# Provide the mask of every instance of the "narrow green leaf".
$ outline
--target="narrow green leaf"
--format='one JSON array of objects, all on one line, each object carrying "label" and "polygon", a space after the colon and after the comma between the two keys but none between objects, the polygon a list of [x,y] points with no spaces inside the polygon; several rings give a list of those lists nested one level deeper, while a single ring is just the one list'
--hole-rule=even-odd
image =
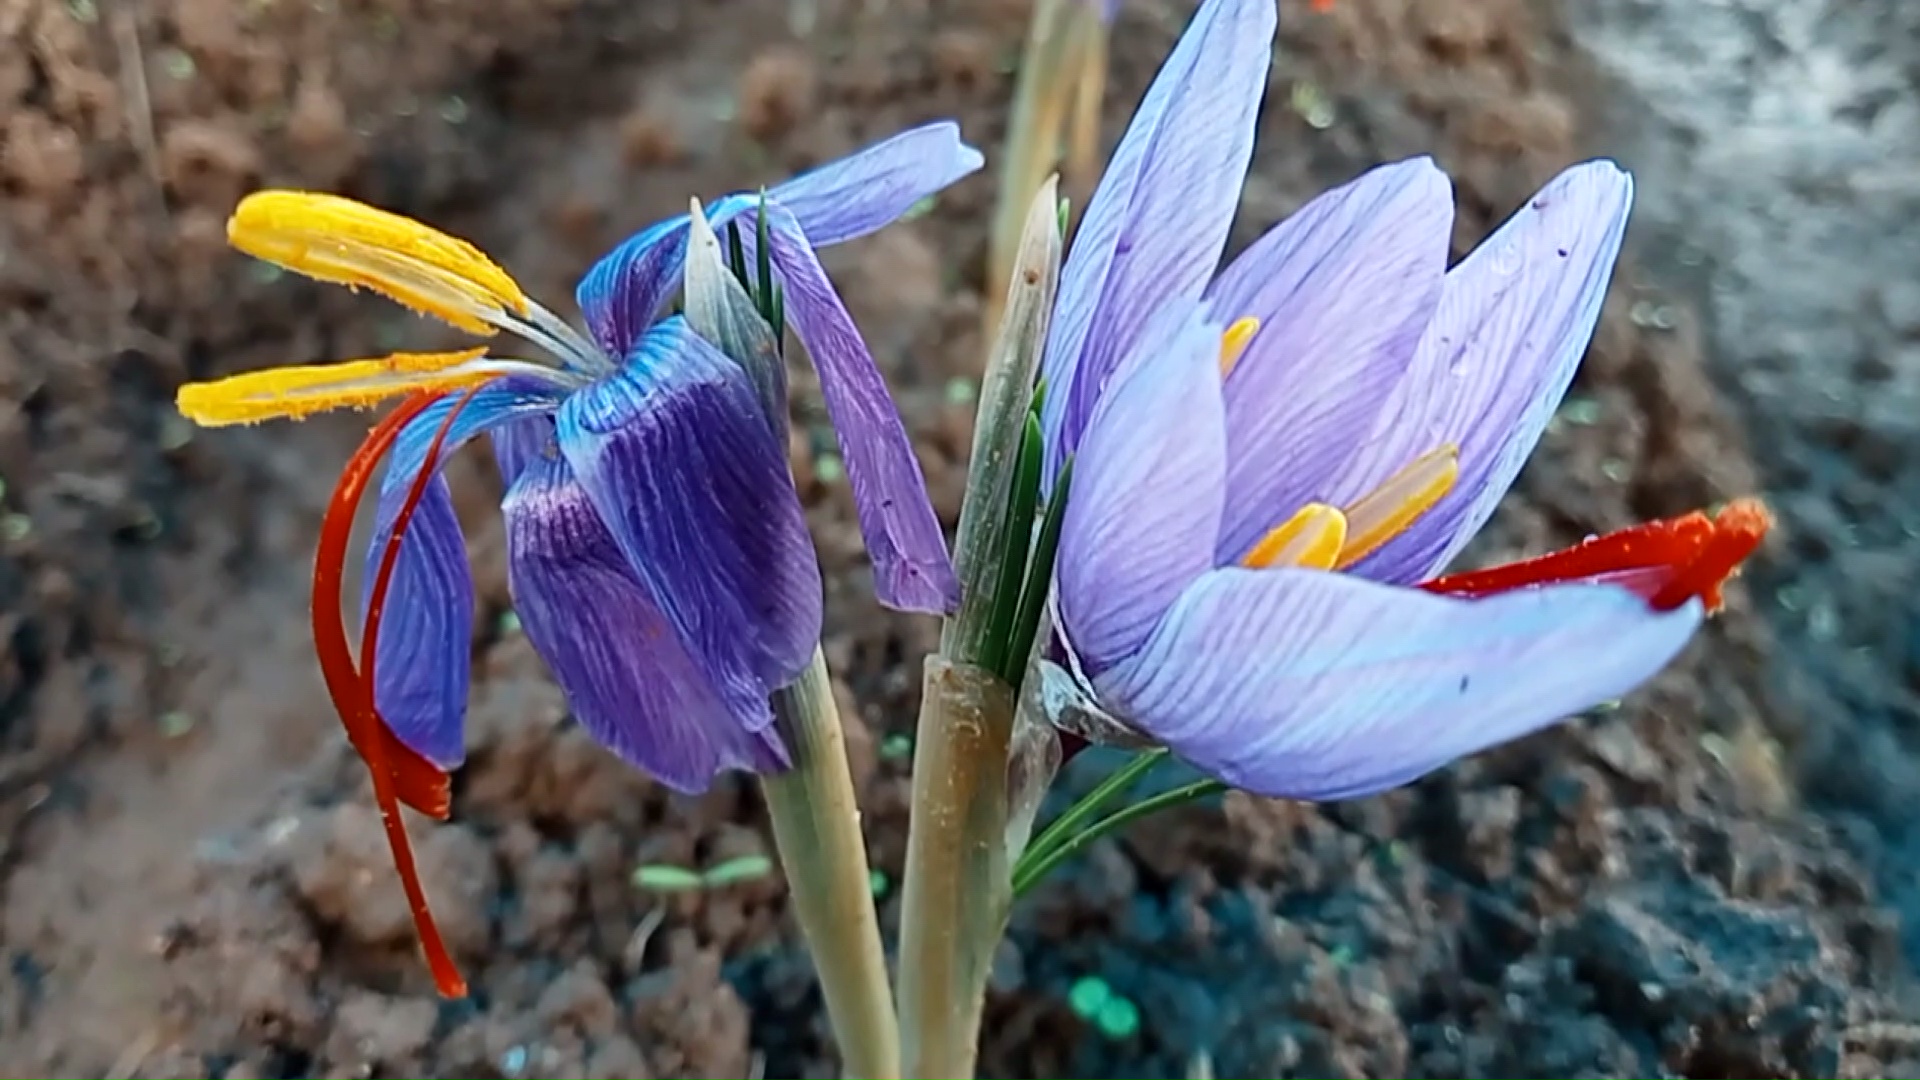
[{"label": "narrow green leaf", "polygon": [[1040,488],[1043,441],[1039,421],[1029,412],[1020,449],[1016,459],[1006,516],[1005,548],[999,562],[999,572],[993,596],[992,613],[983,645],[981,666],[1003,677],[1019,605],[1021,586],[1024,580]]},{"label": "narrow green leaf", "polygon": [[744,244],[737,217],[727,223],[728,238],[728,260],[729,266],[742,288],[751,291],[751,281],[748,274]]},{"label": "narrow green leaf", "polygon": [[774,289],[772,275],[769,235],[768,204],[764,187],[761,191],[756,218],[756,266],[759,286],[755,296],[770,324],[772,323],[772,300]]},{"label": "narrow green leaf", "polygon": [[[1008,649],[1003,662],[1003,675],[1017,693],[1023,681],[1028,659],[1037,636],[1050,584],[1070,487],[1074,459],[1069,457],[1061,469],[1047,503],[1039,534],[1034,541],[1020,600],[1011,625]],[[1030,418],[1030,423],[1038,428],[1038,418]]]}]

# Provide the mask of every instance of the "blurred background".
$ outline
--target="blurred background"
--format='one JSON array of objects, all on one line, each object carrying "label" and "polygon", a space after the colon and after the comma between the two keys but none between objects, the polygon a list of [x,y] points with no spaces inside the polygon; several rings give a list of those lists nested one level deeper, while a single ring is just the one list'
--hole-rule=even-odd
[{"label": "blurred background", "polygon": [[[224,247],[223,219],[242,193],[264,184],[333,190],[417,216],[475,241],[560,311],[580,271],[622,236],[703,196],[766,183],[925,119],[950,116],[996,161],[1029,5],[1017,0],[0,0],[0,1074],[195,1077],[838,1075],[751,783],[675,800],[598,749],[571,721],[510,611],[492,468],[482,450],[452,470],[482,591],[469,757],[451,825],[415,825],[430,895],[476,995],[440,1003],[420,962],[361,768],[342,740],[309,651],[307,583],[319,513],[365,417],[196,432],[171,409],[179,382],[272,364],[362,356],[456,340],[380,299],[280,276]],[[1628,252],[1579,383],[1472,560],[1506,557],[1757,490],[1782,519],[1723,616],[1660,681],[1623,704],[1375,800],[1318,809],[1231,796],[1104,841],[1022,907],[997,964],[981,1067],[992,1076],[1891,1076],[1920,1067],[1914,960],[1920,959],[1920,598],[1920,7],[1908,0],[1337,0],[1326,14],[1288,3],[1236,247],[1325,188],[1383,160],[1431,152],[1455,179],[1461,253],[1561,166],[1601,154],[1635,170],[1640,197]],[[992,165],[909,221],[828,253],[828,265],[893,383],[947,524],[958,514],[977,374]],[[867,812],[883,919],[893,923],[920,655],[936,641],[933,621],[878,611],[816,389],[797,374],[793,458],[828,572],[829,638]],[[1112,33],[1107,146],[1193,7],[1177,0],[1127,0]],[[1090,753],[1063,780],[1082,787],[1110,763]]]}]

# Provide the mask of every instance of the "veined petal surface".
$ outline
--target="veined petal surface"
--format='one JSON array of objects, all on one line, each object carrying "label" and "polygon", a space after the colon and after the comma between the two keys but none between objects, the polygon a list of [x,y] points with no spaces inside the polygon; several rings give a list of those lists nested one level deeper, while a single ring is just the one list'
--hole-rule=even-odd
[{"label": "veined petal surface", "polygon": [[1354,452],[1356,433],[1369,431],[1406,371],[1437,304],[1445,272],[1453,209],[1449,181],[1429,159],[1420,158],[1376,169],[1311,201],[1244,251],[1208,289],[1212,314],[1223,326],[1251,316],[1260,327],[1225,379],[1229,452],[1227,513],[1217,553],[1221,564],[1236,562],[1270,529],[1303,505],[1323,498]]},{"label": "veined petal surface", "polygon": [[768,192],[769,199],[793,216],[815,247],[825,247],[868,235],[900,218],[921,201],[983,167],[982,153],[962,141],[957,122],[939,121],[919,126],[778,184]]},{"label": "veined petal surface", "polygon": [[1213,550],[1223,511],[1226,443],[1218,366],[1219,328],[1203,320],[1193,302],[1164,311],[1123,367],[1096,410],[1069,484],[1055,571],[1056,600],[1067,639],[1086,669],[1096,672],[1136,652],[1188,584],[1213,567]]},{"label": "veined petal surface", "polygon": [[1050,486],[1064,460],[1075,451],[1097,401],[1119,364],[1132,352],[1149,319],[1172,300],[1198,298],[1218,267],[1252,153],[1256,117],[1266,84],[1277,18],[1275,0],[1205,0],[1147,91],[1089,203],[1064,265],[1041,372],[1050,389],[1042,411],[1048,448],[1046,482]]},{"label": "veined petal surface", "polygon": [[1226,568],[1209,573],[1186,591],[1143,649],[1094,679],[1102,701],[1198,767],[1236,787],[1267,796],[1320,800],[1362,797],[1407,783],[1454,760],[1540,729],[1581,710],[1617,698],[1658,672],[1682,649],[1703,617],[1697,601],[1663,614],[1626,589],[1603,585],[1553,586],[1468,601],[1312,570]]},{"label": "veined petal surface", "polygon": [[1595,161],[1562,172],[1446,277],[1440,303],[1408,370],[1341,485],[1340,495],[1360,494],[1435,445],[1450,442],[1460,447],[1458,480],[1451,492],[1408,530],[1353,567],[1353,572],[1382,581],[1413,584],[1442,569],[1485,523],[1531,453],[1568,388],[1592,336],[1622,242],[1632,198],[1632,178],[1609,161]]},{"label": "veined petal surface", "polygon": [[782,447],[746,373],[674,317],[650,330],[620,372],[570,397],[557,416],[557,439],[561,452],[665,618],[746,727],[756,731],[772,721],[766,695],[789,684],[808,665],[820,634],[822,587],[816,557]]},{"label": "veined petal surface", "polygon": [[787,751],[772,727],[748,728],[715,690],[703,666],[688,653],[564,460],[540,457],[527,464],[503,504],[507,529],[510,586],[523,629],[552,671],[577,718],[601,744],[678,792],[699,793],[724,769],[771,771],[791,764]]},{"label": "veined petal surface", "polygon": [[944,614],[958,605],[959,584],[911,442],[881,372],[798,223],[783,211],[774,213],[769,238],[770,254],[786,289],[788,322],[807,349],[819,374],[822,393],[835,430],[875,578],[876,597],[894,609]]},{"label": "veined petal surface", "polygon": [[[445,770],[457,767],[464,759],[463,724],[467,706],[475,599],[464,539],[445,478],[437,475],[430,480],[403,539],[391,578],[375,659],[375,704],[400,741]],[[362,620],[394,524],[440,427],[463,395],[453,394],[436,402],[402,429],[392,451],[379,494],[363,579]],[[477,390],[449,427],[435,471],[467,440],[489,431],[509,429],[518,424],[550,424],[545,418],[559,399],[551,389],[530,381],[504,380]]]}]

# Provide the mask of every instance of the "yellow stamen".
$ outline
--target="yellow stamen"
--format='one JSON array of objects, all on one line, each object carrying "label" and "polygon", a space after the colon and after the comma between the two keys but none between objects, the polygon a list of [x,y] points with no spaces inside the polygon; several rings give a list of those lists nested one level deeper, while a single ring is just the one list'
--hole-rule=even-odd
[{"label": "yellow stamen", "polygon": [[1344,568],[1362,559],[1402,532],[1440,501],[1452,488],[1457,480],[1459,447],[1449,443],[1419,457],[1345,509],[1350,531],[1338,558],[1337,567]]},{"label": "yellow stamen", "polygon": [[1324,570],[1332,568],[1341,553],[1349,528],[1347,517],[1338,508],[1314,502],[1303,507],[1285,522],[1268,532],[1241,562],[1246,568],[1261,569],[1277,566]]},{"label": "yellow stamen", "polygon": [[1261,325],[1260,320],[1254,317],[1243,317],[1230,325],[1223,335],[1220,359],[1221,374],[1223,378],[1230,373],[1244,353],[1259,330]]},{"label": "yellow stamen", "polygon": [[405,217],[334,195],[270,189],[247,196],[228,221],[228,239],[238,250],[319,280],[375,290],[407,306],[479,335],[492,335],[495,321],[503,315],[526,316],[530,304],[515,280],[473,245]]},{"label": "yellow stamen", "polygon": [[279,418],[301,418],[320,411],[345,407],[364,408],[413,390],[440,390],[470,386],[499,375],[503,366],[475,363],[485,352],[485,347],[450,353],[399,353],[380,359],[365,359],[332,364],[282,367],[250,372],[218,380],[184,385],[177,394],[177,408],[190,420],[208,427],[250,423]]}]

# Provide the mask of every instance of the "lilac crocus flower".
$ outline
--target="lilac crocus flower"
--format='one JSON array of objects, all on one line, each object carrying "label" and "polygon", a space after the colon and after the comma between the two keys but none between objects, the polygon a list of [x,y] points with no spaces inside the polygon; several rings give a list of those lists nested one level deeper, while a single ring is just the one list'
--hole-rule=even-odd
[{"label": "lilac crocus flower", "polygon": [[1207,773],[1256,794],[1324,800],[1373,794],[1622,694],[1660,670],[1684,646],[1743,548],[1708,582],[1683,563],[1542,571],[1507,575],[1534,588],[1459,588],[1470,600],[1415,588],[1451,560],[1490,516],[1564,395],[1594,327],[1626,224],[1633,185],[1613,164],[1594,161],[1560,174],[1466,260],[1447,270],[1452,208],[1448,181],[1426,158],[1383,167],[1318,198],[1266,234],[1214,278],[1249,159],[1275,24],[1274,0],[1205,0],[1144,99],[1091,202],[1065,268],[1043,365],[1049,476],[1074,461],[1055,573],[1055,622],[1083,707],[1167,746]]}]

